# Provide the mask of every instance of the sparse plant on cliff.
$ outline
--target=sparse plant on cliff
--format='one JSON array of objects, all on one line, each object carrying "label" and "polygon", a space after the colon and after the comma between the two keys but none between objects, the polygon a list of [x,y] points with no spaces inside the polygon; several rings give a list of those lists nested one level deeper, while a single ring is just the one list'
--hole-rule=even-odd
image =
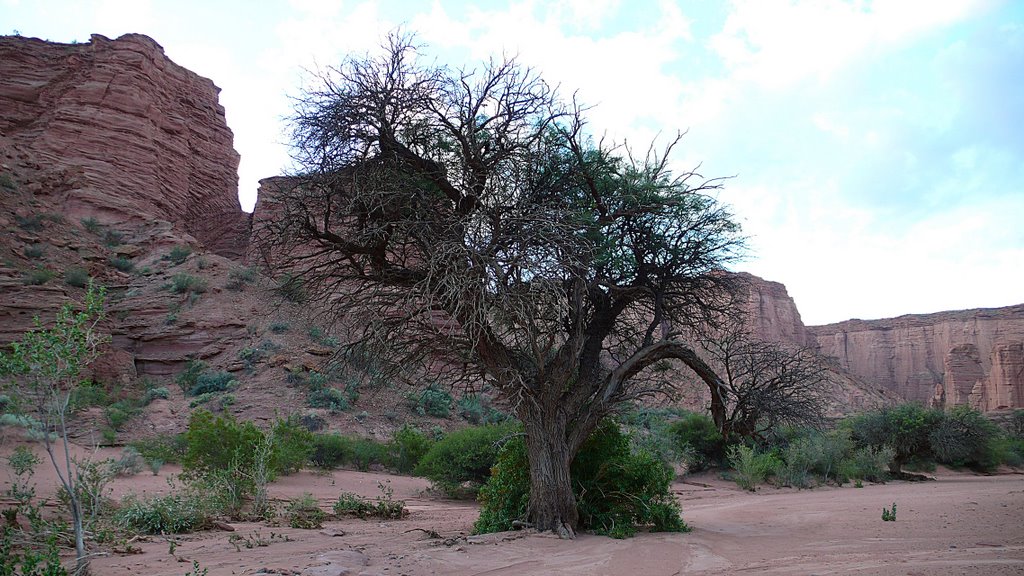
[{"label": "sparse plant on cliff", "polygon": [[45,250],[43,245],[39,244],[29,244],[24,249],[24,254],[26,258],[33,259],[39,259],[45,254]]},{"label": "sparse plant on cliff", "polygon": [[131,272],[134,267],[134,262],[129,258],[119,256],[115,256],[108,259],[111,265],[118,270],[122,272]]},{"label": "sparse plant on cliff", "polygon": [[184,262],[192,252],[191,247],[184,245],[179,245],[174,247],[166,257],[174,264],[177,265]]},{"label": "sparse plant on cliff", "polygon": [[102,230],[102,226],[96,218],[92,217],[82,218],[80,221],[83,227],[89,232],[93,234],[98,234]]},{"label": "sparse plant on cliff", "polygon": [[2,172],[0,175],[0,188],[8,189],[9,190],[13,190],[17,188],[17,185],[12,175],[6,172]]},{"label": "sparse plant on cliff", "polygon": [[[70,399],[75,389],[81,382],[80,371],[99,356],[98,347],[107,339],[96,328],[103,317],[105,289],[90,285],[78,310],[70,303],[65,303],[60,309],[52,327],[45,329],[39,319],[35,318],[35,328],[25,334],[21,340],[12,344],[10,353],[0,353],[0,373],[6,377],[6,384],[14,390],[32,410],[40,423],[43,443],[61,486],[68,495],[74,533],[77,563],[76,571],[86,570],[88,563],[84,540],[83,511],[80,495],[78,472],[72,462],[68,432],[68,417],[70,413]],[[52,438],[51,433],[55,434],[59,447]]]},{"label": "sparse plant on cliff", "polygon": [[65,272],[65,283],[70,286],[80,288],[86,287],[91,278],[88,273],[84,268],[76,267],[70,267]]},{"label": "sparse plant on cliff", "polygon": [[55,274],[53,271],[42,266],[38,266],[25,274],[23,281],[24,285],[36,286],[45,284],[53,278]]},{"label": "sparse plant on cliff", "polygon": [[229,273],[229,279],[226,288],[235,291],[242,291],[246,285],[253,282],[256,277],[256,270],[249,267],[244,267],[231,270]]},{"label": "sparse plant on cliff", "polygon": [[185,273],[180,273],[173,276],[170,287],[173,292],[177,294],[184,294],[188,293],[195,294],[200,294],[205,292],[207,287],[206,281],[201,278]]}]

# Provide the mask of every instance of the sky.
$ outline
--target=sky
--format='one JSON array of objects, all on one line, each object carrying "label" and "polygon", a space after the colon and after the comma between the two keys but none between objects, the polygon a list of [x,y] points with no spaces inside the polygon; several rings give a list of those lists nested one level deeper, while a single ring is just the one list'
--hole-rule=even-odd
[{"label": "sky", "polygon": [[216,82],[241,157],[239,194],[243,209],[252,210],[259,179],[287,172],[290,166],[287,121],[294,97],[313,80],[310,71],[378,51],[383,36],[399,27],[416,34],[428,57],[455,67],[474,67],[492,57],[514,57],[593,108],[589,115],[593,132],[641,149],[686,130],[671,163],[679,172],[698,166],[705,177],[730,176],[718,199],[731,207],[749,239],[749,255],[737,268],[786,285],[807,325],[958,309],[1005,306],[1024,302],[1024,2],[1017,0],[742,0],[726,1],[564,0],[556,2],[293,0],[240,1],[192,0],[0,0],[0,31],[64,42],[86,41],[93,32],[113,38],[129,32],[148,34],[163,46],[170,59]]}]

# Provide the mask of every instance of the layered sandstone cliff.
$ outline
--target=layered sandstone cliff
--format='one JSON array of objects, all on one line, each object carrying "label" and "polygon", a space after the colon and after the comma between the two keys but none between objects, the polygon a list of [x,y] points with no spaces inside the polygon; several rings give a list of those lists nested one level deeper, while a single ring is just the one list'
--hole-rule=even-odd
[{"label": "layered sandstone cliff", "polygon": [[835,357],[846,371],[874,385],[886,387],[905,399],[945,406],[968,404],[982,410],[1024,407],[1024,305],[992,309],[982,309],[909,316],[871,321],[853,320],[830,325],[808,327],[809,332],[824,354]]},{"label": "layered sandstone cliff", "polygon": [[232,146],[232,132],[226,125],[224,108],[218,103],[219,89],[210,81],[170,61],[158,43],[143,35],[128,34],[113,41],[97,34],[84,44],[61,44],[23,37],[0,37],[0,133],[8,143],[31,155],[35,163],[68,170],[72,179],[53,201],[67,219],[95,218],[103,224],[159,220],[171,221],[215,252],[234,257],[244,255],[248,224],[237,199],[237,171],[239,156]]}]

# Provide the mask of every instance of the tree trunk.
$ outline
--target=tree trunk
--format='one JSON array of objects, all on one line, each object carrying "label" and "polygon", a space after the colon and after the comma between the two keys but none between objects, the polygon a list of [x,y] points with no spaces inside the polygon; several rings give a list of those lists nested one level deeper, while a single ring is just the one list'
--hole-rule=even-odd
[{"label": "tree trunk", "polygon": [[527,432],[526,441],[531,483],[528,507],[528,519],[537,530],[554,532],[565,538],[574,538],[578,520],[578,514],[570,476],[570,466],[578,448],[570,445],[564,420],[556,415],[544,415],[532,413],[526,416],[524,423]]}]

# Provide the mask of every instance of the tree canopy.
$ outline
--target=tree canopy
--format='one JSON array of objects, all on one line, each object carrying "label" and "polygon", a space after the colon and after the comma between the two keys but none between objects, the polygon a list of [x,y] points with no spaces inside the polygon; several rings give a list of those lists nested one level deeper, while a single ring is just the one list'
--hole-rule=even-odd
[{"label": "tree canopy", "polygon": [[422,64],[416,45],[407,36],[391,35],[379,55],[349,59],[318,74],[317,86],[300,97],[293,120],[294,156],[301,170],[271,197],[259,200],[271,216],[257,226],[257,242],[270,264],[302,285],[312,302],[349,329],[353,344],[378,346],[380,356],[408,365],[414,361],[454,382],[490,382],[524,424],[532,487],[528,517],[535,526],[571,535],[578,518],[569,479],[569,463],[598,423],[622,404],[670,389],[676,384],[665,366],[679,360],[713,387],[723,383],[690,347],[686,337],[697,324],[713,323],[733,310],[736,278],[724,270],[742,254],[744,240],[731,213],[715,198],[722,181],[671,169],[669,158],[681,135],[659,151],[652,146],[642,155],[593,137],[585,118],[587,110],[573,98],[565,100],[533,70],[510,60],[490,61],[477,71]]}]

